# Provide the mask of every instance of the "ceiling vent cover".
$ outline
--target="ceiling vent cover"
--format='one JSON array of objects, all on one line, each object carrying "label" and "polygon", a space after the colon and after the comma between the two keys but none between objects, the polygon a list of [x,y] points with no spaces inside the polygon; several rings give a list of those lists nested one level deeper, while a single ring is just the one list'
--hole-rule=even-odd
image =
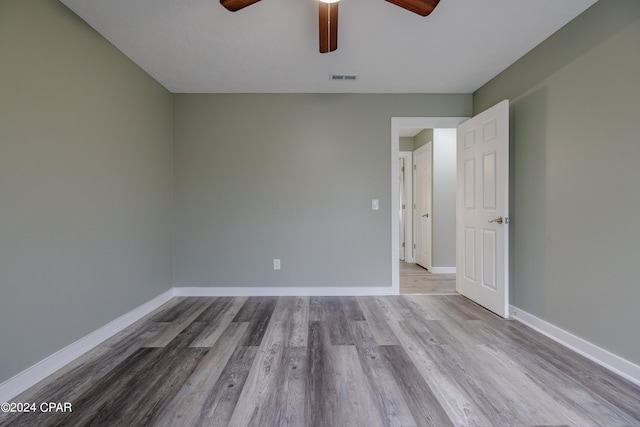
[{"label": "ceiling vent cover", "polygon": [[358,75],[352,74],[330,74],[329,80],[332,81],[357,81],[358,79]]}]

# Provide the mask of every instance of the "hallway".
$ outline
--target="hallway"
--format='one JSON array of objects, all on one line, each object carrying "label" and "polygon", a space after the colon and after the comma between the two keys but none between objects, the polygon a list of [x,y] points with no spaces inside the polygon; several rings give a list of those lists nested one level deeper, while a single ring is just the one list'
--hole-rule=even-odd
[{"label": "hallway", "polygon": [[434,274],[416,264],[400,261],[400,294],[447,294],[456,293],[456,274]]}]

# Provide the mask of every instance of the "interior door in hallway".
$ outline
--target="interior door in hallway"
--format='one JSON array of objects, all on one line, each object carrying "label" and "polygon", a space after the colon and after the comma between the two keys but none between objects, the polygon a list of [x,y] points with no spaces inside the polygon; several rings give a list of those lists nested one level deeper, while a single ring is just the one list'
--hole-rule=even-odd
[{"label": "interior door in hallway", "polygon": [[467,297],[504,318],[508,317],[509,296],[508,271],[508,215],[509,154],[508,150],[509,136],[509,103],[505,100],[461,124],[457,131],[457,196],[456,251],[457,291]]},{"label": "interior door in hallway", "polygon": [[429,270],[432,270],[432,151],[433,143],[429,142],[415,151],[414,161],[415,191],[415,207],[414,211],[415,231],[415,255],[416,263]]}]

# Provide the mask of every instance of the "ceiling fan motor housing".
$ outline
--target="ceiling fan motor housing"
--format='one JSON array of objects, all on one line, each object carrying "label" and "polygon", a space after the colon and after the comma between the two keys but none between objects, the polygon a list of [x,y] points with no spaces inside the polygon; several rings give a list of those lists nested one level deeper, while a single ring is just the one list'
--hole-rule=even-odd
[{"label": "ceiling fan motor housing", "polygon": [[319,49],[320,53],[326,53],[337,50],[338,30],[338,2],[328,3],[320,1],[319,4]]}]

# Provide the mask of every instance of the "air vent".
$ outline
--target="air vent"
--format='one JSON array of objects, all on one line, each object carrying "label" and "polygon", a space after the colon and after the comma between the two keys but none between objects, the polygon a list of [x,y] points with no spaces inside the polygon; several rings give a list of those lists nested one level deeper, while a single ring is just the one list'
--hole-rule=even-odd
[{"label": "air vent", "polygon": [[352,74],[330,74],[330,76],[329,80],[332,81],[355,81],[358,79],[358,75]]}]

